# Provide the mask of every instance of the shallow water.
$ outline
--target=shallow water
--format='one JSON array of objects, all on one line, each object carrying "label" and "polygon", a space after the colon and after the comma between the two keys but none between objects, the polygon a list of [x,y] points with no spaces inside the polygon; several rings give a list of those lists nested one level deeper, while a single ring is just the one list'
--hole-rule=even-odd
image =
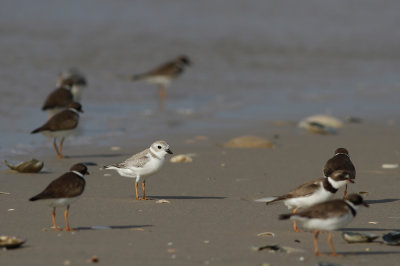
[{"label": "shallow water", "polygon": [[[42,145],[50,145],[44,137],[28,134],[31,130],[43,123],[48,115],[39,110],[47,94],[54,89],[57,73],[74,65],[87,75],[89,86],[84,92],[82,102],[85,112],[82,116],[80,134],[67,141],[69,145],[94,144],[107,146],[128,135],[134,139],[149,135],[158,138],[186,130],[197,131],[202,134],[215,130],[272,120],[297,120],[310,114],[325,113],[341,117],[349,115],[371,120],[399,119],[400,81],[398,73],[400,65],[399,1],[387,1],[383,4],[377,1],[304,1],[291,3],[284,1],[134,1],[35,1],[9,1],[0,2],[0,103],[1,131],[0,154],[19,153],[30,153]],[[141,82],[133,83],[123,77],[146,70],[180,54],[188,54],[194,63],[169,89],[167,111],[161,113],[157,108],[157,87]]]}]

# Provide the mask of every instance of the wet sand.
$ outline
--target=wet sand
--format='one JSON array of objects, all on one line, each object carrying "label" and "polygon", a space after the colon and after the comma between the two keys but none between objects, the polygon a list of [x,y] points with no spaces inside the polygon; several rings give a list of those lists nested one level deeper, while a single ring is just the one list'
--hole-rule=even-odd
[{"label": "wet sand", "polygon": [[[44,172],[37,174],[19,174],[4,172],[0,175],[1,191],[12,193],[8,195],[0,194],[1,234],[22,236],[27,239],[26,245],[14,250],[0,250],[0,265],[86,265],[93,256],[98,256],[100,265],[259,265],[266,263],[273,265],[314,265],[318,262],[328,262],[345,265],[394,265],[398,260],[400,249],[395,246],[387,246],[379,243],[357,244],[347,244],[341,237],[339,232],[335,232],[333,240],[338,253],[345,254],[345,258],[315,257],[313,251],[312,233],[293,233],[291,222],[277,220],[279,214],[289,212],[283,204],[267,205],[252,202],[257,198],[282,194],[310,179],[320,177],[323,165],[337,147],[342,146],[347,147],[357,170],[356,184],[350,186],[350,192],[369,191],[367,199],[372,206],[360,210],[357,216],[345,230],[382,234],[399,228],[399,169],[388,170],[380,168],[383,163],[398,163],[400,154],[399,142],[400,126],[364,123],[346,125],[338,135],[330,136],[311,135],[293,126],[276,126],[266,123],[255,128],[237,129],[210,135],[205,132],[181,135],[171,134],[165,137],[175,154],[196,153],[192,163],[182,164],[173,164],[168,161],[160,172],[148,180],[148,194],[156,200],[149,201],[136,201],[134,195],[133,181],[119,176],[116,172],[100,170],[102,165],[119,161],[147,147],[154,139],[131,140],[126,136],[112,144],[122,148],[117,151],[94,145],[78,147],[65,145],[65,153],[69,158],[62,160],[57,159],[51,146],[37,148],[32,154],[45,162]],[[90,174],[87,178],[87,187],[81,198],[70,207],[70,224],[77,232],[55,232],[49,229],[51,225],[51,209],[41,202],[29,202],[28,198],[39,192],[52,180],[60,175],[76,162],[86,162],[98,164],[89,168]],[[272,139],[275,134],[277,145],[274,149],[224,149],[219,144],[234,137],[248,134],[256,135]],[[259,246],[274,244],[300,249],[304,252],[286,254],[252,250],[251,246]],[[325,233],[320,238],[320,252],[330,252]],[[57,210],[58,226],[64,226],[63,208]],[[197,140],[192,143],[185,141],[197,135],[205,135],[209,140]],[[274,232],[276,237],[256,236],[263,232]],[[13,160],[26,160],[28,156],[14,155]],[[157,199],[166,199],[171,203],[157,204]],[[96,229],[96,226],[106,226],[110,229]],[[343,190],[339,190],[337,197],[342,197]]]}]

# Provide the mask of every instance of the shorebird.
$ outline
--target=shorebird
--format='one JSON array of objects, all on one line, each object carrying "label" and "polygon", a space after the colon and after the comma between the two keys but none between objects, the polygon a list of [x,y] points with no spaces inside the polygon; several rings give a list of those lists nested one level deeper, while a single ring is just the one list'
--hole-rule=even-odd
[{"label": "shorebird", "polygon": [[[309,207],[318,203],[324,202],[329,200],[332,198],[339,188],[343,186],[347,183],[353,181],[349,178],[349,174],[345,171],[339,170],[332,173],[329,177],[316,179],[310,181],[301,185],[295,189],[288,193],[281,196],[262,198],[255,201],[258,202],[266,202],[267,206],[268,205],[282,200],[289,210],[294,208],[293,214],[297,213],[299,208],[304,208]],[[302,232],[297,226],[296,221],[293,221],[293,227],[296,232]]]},{"label": "shorebird", "polygon": [[[53,144],[59,158],[64,158],[63,153],[62,155],[63,149],[63,143],[66,137],[70,135],[77,128],[79,120],[79,112],[83,112],[82,108],[80,104],[75,102],[73,102],[68,105],[68,109],[60,112],[56,114],[48,120],[45,124],[38,128],[32,131],[31,134],[34,134],[39,132],[48,137],[53,137]],[[61,137],[59,147],[58,149],[56,139]]]},{"label": "shorebird", "polygon": [[289,219],[301,221],[306,229],[313,230],[314,234],[314,250],[316,256],[323,255],[319,252],[318,243],[318,236],[321,231],[329,231],[328,241],[332,251],[331,256],[341,256],[337,254],[332,241],[332,231],[336,230],[350,223],[356,215],[358,208],[362,205],[368,207],[368,204],[364,202],[363,198],[357,194],[349,194],[345,200],[338,199],[320,203],[294,214],[283,214],[278,217],[282,220]]},{"label": "shorebird", "polygon": [[85,77],[78,69],[74,68],[71,68],[67,70],[60,73],[59,74],[57,82],[58,86],[59,85],[67,83],[71,85],[71,92],[73,96],[74,101],[76,102],[80,102],[81,94],[83,90],[87,85],[87,81]]},{"label": "shorebird", "polygon": [[131,78],[132,81],[143,80],[149,83],[158,85],[159,87],[160,106],[164,109],[167,95],[167,88],[172,81],[182,74],[185,68],[191,64],[191,60],[186,55],[181,55],[176,58],[161,65],[145,73],[133,75]]},{"label": "shorebird", "polygon": [[86,182],[84,176],[89,174],[87,167],[83,163],[79,163],[74,165],[70,168],[70,172],[65,173],[58,178],[52,181],[42,192],[35,196],[29,199],[30,201],[43,200],[47,201],[49,204],[49,206],[53,208],[52,217],[53,222],[55,231],[59,231],[63,229],[57,227],[56,220],[56,207],[60,207],[65,206],[66,208],[64,213],[66,226],[64,231],[74,231],[70,227],[69,223],[68,214],[71,203],[78,199],[83,192],[85,187]]},{"label": "shorebird", "polygon": [[[326,177],[330,176],[334,171],[338,170],[342,170],[346,171],[350,175],[350,179],[355,179],[356,175],[356,171],[354,166],[350,158],[348,150],[344,148],[339,148],[335,150],[335,155],[327,161],[323,169],[323,172],[325,176]],[[343,198],[345,198],[347,194],[347,184],[346,184]]]},{"label": "shorebird", "polygon": [[[164,162],[166,154],[172,154],[168,144],[164,141],[160,140],[155,142],[147,149],[143,151],[132,156],[124,161],[120,163],[104,166],[105,169],[112,169],[117,171],[119,175],[130,178],[135,178],[135,184],[136,200],[149,200],[150,198],[146,197],[146,178],[149,176],[154,174],[159,171]],[[142,188],[143,194],[142,198],[139,197],[138,190],[138,183],[142,180]]]}]

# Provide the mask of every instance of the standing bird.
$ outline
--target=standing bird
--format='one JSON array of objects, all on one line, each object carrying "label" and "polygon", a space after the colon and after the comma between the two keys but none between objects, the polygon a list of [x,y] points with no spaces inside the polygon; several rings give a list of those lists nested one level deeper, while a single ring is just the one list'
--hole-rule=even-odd
[{"label": "standing bird", "polygon": [[[150,198],[146,197],[146,182],[145,178],[159,171],[164,162],[166,154],[172,154],[168,144],[164,141],[160,140],[155,142],[147,149],[130,157],[123,162],[106,166],[103,167],[106,169],[114,169],[122,176],[131,178],[135,178],[135,183],[136,200],[149,200]],[[138,183],[142,180],[142,185],[143,197],[139,199],[138,188]]]},{"label": "standing bird", "polygon": [[[350,179],[355,179],[356,175],[356,171],[354,166],[350,158],[348,150],[344,148],[339,148],[335,150],[335,155],[327,161],[324,167],[323,172],[325,176],[326,177],[330,176],[334,171],[339,170],[343,170],[349,173],[350,177]],[[343,198],[345,198],[347,194],[347,183],[346,185]]]},{"label": "standing bird", "polygon": [[181,55],[175,59],[167,62],[154,69],[142,74],[133,75],[131,78],[132,81],[143,80],[149,83],[159,85],[159,90],[160,104],[161,108],[164,108],[167,95],[167,91],[166,89],[172,81],[182,74],[185,68],[191,64],[191,60],[186,55]]},{"label": "standing bird", "polygon": [[331,256],[340,256],[336,251],[333,245],[332,238],[332,231],[341,228],[351,222],[356,215],[358,208],[362,205],[368,207],[368,204],[364,202],[363,198],[357,194],[351,194],[343,200],[338,199],[320,203],[295,214],[284,214],[279,216],[279,220],[291,219],[301,221],[306,229],[313,230],[314,232],[314,249],[316,257],[323,254],[319,253],[318,242],[318,236],[321,231],[330,231],[328,239],[332,252]]},{"label": "standing bird", "polygon": [[74,101],[76,102],[80,102],[81,94],[83,90],[87,85],[87,81],[85,77],[78,69],[74,68],[71,68],[67,70],[60,73],[58,77],[57,84],[60,85],[66,83],[70,84],[71,86],[71,92],[73,96]]},{"label": "standing bird", "polygon": [[49,203],[50,207],[53,207],[52,218],[55,230],[58,231],[63,230],[56,226],[56,207],[67,206],[64,213],[66,226],[64,231],[73,231],[70,227],[69,223],[68,214],[69,209],[71,203],[77,199],[83,193],[86,183],[84,175],[90,175],[87,168],[83,163],[79,163],[74,165],[70,168],[70,172],[65,173],[58,178],[52,181],[42,192],[28,200],[32,201],[41,200],[45,200]]},{"label": "standing bird", "polygon": [[[54,138],[53,144],[59,158],[64,158],[63,153],[62,155],[63,149],[63,143],[66,137],[70,135],[77,128],[79,120],[79,112],[83,112],[81,104],[73,102],[68,105],[68,109],[58,113],[52,117],[42,126],[32,131],[31,134],[34,134],[39,132],[46,136]],[[56,139],[61,136],[60,144],[58,149]]]},{"label": "standing bird", "polygon": [[[268,205],[282,200],[289,210],[294,208],[293,214],[297,213],[299,208],[304,208],[309,207],[318,203],[324,202],[329,200],[332,198],[339,188],[343,186],[347,183],[352,181],[349,177],[348,173],[344,171],[339,170],[334,172],[327,178],[321,178],[312,180],[306,183],[301,185],[287,194],[278,197],[274,197],[262,198],[255,201],[258,202],[266,202],[267,206]],[[293,227],[295,232],[302,232],[297,226],[296,221],[293,221]]]}]

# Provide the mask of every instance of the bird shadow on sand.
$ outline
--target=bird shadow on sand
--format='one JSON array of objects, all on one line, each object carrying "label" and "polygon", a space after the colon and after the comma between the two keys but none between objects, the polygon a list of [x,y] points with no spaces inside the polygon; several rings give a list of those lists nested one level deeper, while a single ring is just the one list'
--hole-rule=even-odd
[{"label": "bird shadow on sand", "polygon": [[387,255],[396,254],[400,254],[400,251],[363,251],[359,252],[338,252],[338,254],[346,256],[355,256],[372,255]]},{"label": "bird shadow on sand", "polygon": [[396,198],[388,198],[388,199],[372,200],[365,200],[366,203],[370,204],[374,204],[389,203],[399,201],[400,199]]},{"label": "bird shadow on sand", "polygon": [[93,225],[95,226],[85,227],[78,227],[73,229],[80,231],[91,230],[95,231],[108,230],[112,230],[119,229],[117,230],[130,229],[136,229],[150,227],[154,226],[152,225],[113,225],[109,226],[97,225]]},{"label": "bird shadow on sand", "polygon": [[150,198],[155,199],[184,199],[188,200],[199,199],[225,199],[226,197],[208,196],[150,196]]},{"label": "bird shadow on sand", "polygon": [[346,228],[336,230],[342,232],[359,231],[367,231],[365,232],[372,231],[396,231],[400,230],[398,228],[396,229],[380,228],[350,228],[346,227]]}]

